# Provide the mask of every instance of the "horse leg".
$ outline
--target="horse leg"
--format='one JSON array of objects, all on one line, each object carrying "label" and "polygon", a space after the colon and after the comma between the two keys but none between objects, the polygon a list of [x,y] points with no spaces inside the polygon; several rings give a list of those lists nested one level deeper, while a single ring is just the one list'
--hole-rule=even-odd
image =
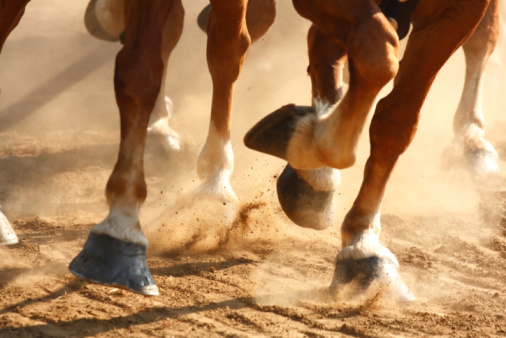
[{"label": "horse leg", "polygon": [[[93,228],[83,249],[70,265],[71,272],[80,277],[107,285],[114,285],[147,295],[158,295],[158,290],[147,265],[146,256],[147,240],[141,229],[138,212],[146,196],[146,186],[143,170],[143,159],[148,121],[160,90],[164,65],[162,54],[162,43],[168,39],[163,33],[168,31],[180,34],[183,12],[181,0],[151,0],[149,1],[129,1],[125,3],[125,43],[116,58],[114,83],[117,103],[120,111],[121,131],[121,139],[118,159],[106,187],[106,194],[110,209],[109,214],[105,220]],[[175,24],[177,28],[166,30],[167,25]]]},{"label": "horse leg", "polygon": [[201,191],[210,194],[219,199],[230,209],[229,203],[236,204],[238,200],[230,185],[230,176],[233,170],[233,153],[230,138],[230,130],[233,90],[234,84],[238,78],[248,49],[251,43],[245,20],[247,0],[241,0],[232,2],[223,0],[211,0],[212,9],[209,13],[207,29],[208,33],[207,56],[208,66],[212,80],[213,88],[210,123],[207,138],[198,160],[198,174],[203,180]]},{"label": "horse leg", "polygon": [[0,7],[0,53],[6,40],[9,35],[19,22],[24,13],[27,4],[30,0],[5,0]]},{"label": "horse leg", "polygon": [[[334,218],[333,199],[334,193],[340,182],[340,174],[338,170],[328,167],[324,167],[313,170],[303,170],[295,169],[288,163],[277,181],[277,191],[280,204],[286,215],[296,224],[300,226],[320,230],[327,228],[332,224]],[[344,46],[331,39],[313,24],[308,33],[308,49],[309,63],[308,72],[310,76],[312,85],[312,96],[313,106],[319,106],[316,110],[328,110],[343,97],[343,70],[347,58]]]},{"label": "horse leg", "polygon": [[[247,5],[246,16],[246,22],[251,41],[253,43],[263,36],[273,24],[276,15],[275,0],[249,0]],[[197,20],[199,26],[205,33],[207,29],[208,15],[211,9],[211,5],[207,5],[200,13]]]},{"label": "horse leg", "polygon": [[[4,44],[8,36],[17,25],[24,13],[25,7],[29,0],[10,0],[3,3],[0,7],[0,54]],[[0,208],[0,245],[9,245],[18,243],[18,239],[9,221]]]},{"label": "horse leg", "polygon": [[[165,84],[167,65],[170,54],[182,33],[168,32],[165,36],[175,41],[164,41],[163,46],[163,52],[164,66],[162,82],[162,86],[153,109],[148,126],[148,136],[152,137],[168,152],[180,150],[180,144],[179,135],[169,125],[173,107],[172,102],[165,94]],[[85,15],[85,25],[89,33],[99,39],[110,41],[119,41],[124,30],[124,0],[91,0],[87,7]],[[165,28],[169,30],[177,25],[169,25]],[[182,22],[178,24],[182,26]]]},{"label": "horse leg", "polygon": [[500,21],[499,14],[499,0],[493,0],[489,6],[487,12],[474,32],[463,45],[466,63],[466,73],[464,86],[459,105],[455,114],[453,127],[455,136],[453,143],[464,156],[473,176],[477,178],[486,178],[488,174],[499,172],[497,153],[493,147],[484,137],[484,125],[485,121],[482,111],[483,76],[486,64],[498,41]]},{"label": "horse leg", "polygon": [[[330,289],[337,296],[346,284],[355,279],[365,288],[375,279],[380,283],[384,282],[399,300],[413,299],[398,272],[398,262],[392,253],[379,242],[380,226],[380,206],[388,180],[399,157],[407,148],[414,136],[418,123],[420,110],[436,74],[451,55],[469,36],[478,24],[486,9],[489,1],[470,1],[442,2],[431,8],[429,4],[421,2],[413,21],[413,28],[392,92],[378,103],[370,128],[371,154],[367,161],[361,189],[351,209],[345,217],[341,229],[343,249],[337,254],[335,274]],[[437,6],[439,15],[435,15],[434,11]]]},{"label": "horse leg", "polygon": [[[293,0],[298,13],[314,22],[326,35],[339,42],[345,47],[349,57],[350,82],[349,89],[335,109],[331,112],[317,110],[316,114],[296,109],[285,108],[266,117],[249,132],[245,139],[248,146],[254,149],[272,154],[288,161],[292,167],[299,169],[315,169],[326,166],[341,169],[349,167],[355,162],[358,140],[370,111],[381,88],[395,76],[398,66],[397,56],[398,40],[393,29],[373,0],[356,5],[348,4],[349,0],[330,2],[321,1],[315,4],[307,0]],[[354,23],[349,22],[349,17],[353,17]],[[268,151],[261,149],[268,145]],[[351,15],[346,15],[348,11],[353,11]]]},{"label": "horse leg", "polygon": [[156,102],[150,117],[147,130],[148,136],[157,139],[161,139],[160,144],[168,151],[176,151],[180,150],[180,139],[178,133],[169,127],[169,121],[171,117],[173,109],[172,102],[169,97],[165,95],[165,82],[169,58],[173,50],[176,46],[181,36],[183,27],[184,11],[182,7],[180,9],[182,12],[170,20],[178,20],[178,22],[171,21],[170,24],[166,25],[164,31],[164,39],[162,45],[162,57],[164,62],[164,66],[161,84],[161,88],[157,97]]}]

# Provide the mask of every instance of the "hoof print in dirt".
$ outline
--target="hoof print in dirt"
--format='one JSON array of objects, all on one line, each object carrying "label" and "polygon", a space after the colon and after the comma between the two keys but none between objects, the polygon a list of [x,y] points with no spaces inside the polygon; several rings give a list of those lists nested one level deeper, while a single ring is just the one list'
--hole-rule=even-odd
[{"label": "hoof print in dirt", "polygon": [[296,128],[298,121],[309,114],[315,114],[315,110],[313,107],[297,106],[293,104],[289,104],[284,106],[260,120],[257,124],[248,131],[244,138],[244,142],[247,147],[254,150],[275,156],[282,159],[287,160],[286,155],[288,146]]},{"label": "hoof print in dirt", "polygon": [[413,301],[415,298],[409,291],[398,272],[398,265],[389,259],[376,257],[371,257],[363,259],[344,259],[336,261],[336,267],[333,280],[329,290],[331,295],[336,298],[352,296],[358,294],[362,294],[366,292],[370,286],[374,283],[378,286],[376,294],[380,293],[398,302],[402,302]]},{"label": "hoof print in dirt", "polygon": [[84,20],[85,26],[88,32],[93,36],[101,40],[110,41],[114,42],[119,41],[119,37],[113,36],[108,33],[102,26],[99,21],[96,14],[96,4],[97,0],[90,0],[87,6],[85,13]]},{"label": "hoof print in dirt", "polygon": [[149,270],[146,259],[146,247],[135,243],[121,241],[108,235],[91,233],[83,249],[78,255],[70,264],[69,268],[72,273],[77,276],[96,283],[123,288],[145,295],[155,296],[159,294],[158,289]]},{"label": "hoof print in dirt", "polygon": [[308,182],[299,176],[294,168],[287,164],[277,181],[277,193],[280,204],[284,212],[290,220],[299,226],[319,230],[327,229],[332,223],[333,219],[332,201],[335,190],[327,191],[322,191],[314,189]]}]

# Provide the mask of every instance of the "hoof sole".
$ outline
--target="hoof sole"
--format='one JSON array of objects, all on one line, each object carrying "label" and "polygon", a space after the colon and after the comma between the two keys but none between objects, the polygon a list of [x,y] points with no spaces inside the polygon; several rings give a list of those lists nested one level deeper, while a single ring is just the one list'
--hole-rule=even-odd
[{"label": "hoof sole", "polygon": [[83,249],[78,255],[70,264],[69,269],[74,275],[96,283],[123,288],[145,295],[159,295],[158,289],[151,274],[147,265],[146,256],[146,247],[135,243],[121,241],[108,235],[91,233]]},{"label": "hoof sole", "polygon": [[119,41],[119,37],[112,36],[105,31],[100,24],[96,16],[95,9],[95,4],[97,0],[90,0],[88,4],[86,9],[84,18],[85,26],[88,32],[93,36],[101,40],[109,41],[114,42]]},{"label": "hoof sole", "polygon": [[265,117],[261,120],[253,127],[248,131],[244,138],[244,144],[251,149],[278,157],[287,161],[286,154],[288,146],[296,127],[297,121],[310,114],[315,114],[315,109],[312,107],[297,106],[293,104],[286,105]]},{"label": "hoof sole", "polygon": [[379,282],[381,286],[386,286],[389,293],[396,301],[400,302],[413,301],[415,298],[409,291],[399,274],[397,264],[388,259],[372,257],[357,260],[349,259],[337,260],[336,267],[333,281],[330,287],[330,294],[337,297],[345,287],[353,283],[354,289],[351,291],[358,293],[365,292],[373,282]]},{"label": "hoof sole", "polygon": [[290,220],[299,226],[319,230],[325,229],[331,225],[333,220],[333,215],[332,202],[334,191],[320,191],[316,190],[307,182],[296,173],[298,172],[288,164],[287,165],[277,180],[277,191],[280,204],[283,210]]}]

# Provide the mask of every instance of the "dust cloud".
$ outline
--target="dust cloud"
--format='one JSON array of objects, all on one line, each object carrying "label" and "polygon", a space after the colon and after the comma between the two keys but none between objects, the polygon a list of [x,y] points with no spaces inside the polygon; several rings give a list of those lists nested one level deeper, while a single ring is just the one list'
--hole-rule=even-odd
[{"label": "dust cloud", "polygon": [[[298,16],[288,1],[278,1],[278,17],[270,32],[251,47],[241,76],[235,88],[232,141],[235,154],[235,168],[231,183],[241,202],[237,207],[238,214],[231,213],[229,206],[193,195],[199,184],[196,172],[196,159],[207,134],[211,97],[211,84],[205,59],[206,37],[196,26],[196,15],[208,2],[204,0],[185,1],[186,15],[183,35],[169,62],[166,89],[174,104],[174,116],[170,124],[182,137],[183,149],[179,154],[169,154],[166,161],[146,156],[148,197],[141,211],[141,221],[150,240],[152,253],[161,255],[182,252],[190,254],[219,250],[241,250],[262,246],[282,248],[266,257],[253,273],[258,300],[267,304],[295,305],[302,300],[324,302],[321,292],[331,281],[333,270],[333,260],[340,247],[339,226],[360,188],[364,165],[370,149],[367,131],[360,142],[358,160],[354,167],[342,172],[342,184],[335,197],[336,221],[332,228],[319,232],[297,228],[282,213],[275,194],[275,178],[285,165],[282,161],[246,149],[241,142],[245,132],[263,116],[287,103],[310,105],[310,81],[307,76],[306,35],[309,23]],[[114,60],[119,44],[97,41],[86,33],[81,20],[87,1],[40,0],[29,4],[24,19],[5,45],[0,62],[0,167],[0,201],[11,220],[39,216],[54,220],[66,215],[72,222],[91,225],[101,221],[107,212],[103,192],[107,178],[113,168],[119,137],[119,121],[112,83]],[[450,242],[456,235],[473,237],[482,225],[479,212],[480,196],[469,178],[457,170],[442,170],[442,157],[452,138],[452,119],[458,103],[465,72],[463,57],[459,50],[439,74],[424,106],[417,136],[407,152],[401,158],[392,178],[383,203],[383,243],[395,250],[414,236],[414,247],[434,247],[442,235]],[[504,46],[500,46],[489,68],[485,82],[484,109],[487,121],[486,137],[495,145],[505,146],[505,103],[503,99],[506,77],[504,66]],[[430,291],[439,281],[417,286],[417,270],[407,267],[403,275],[419,297],[438,297]],[[423,252],[412,249],[400,258],[403,267],[411,260],[417,266],[431,260]],[[456,217],[427,226],[431,219],[449,215]],[[58,16],[50,12],[54,6],[65,6]],[[288,261],[283,258],[282,249],[292,252]],[[451,250],[442,245],[434,250]]]}]

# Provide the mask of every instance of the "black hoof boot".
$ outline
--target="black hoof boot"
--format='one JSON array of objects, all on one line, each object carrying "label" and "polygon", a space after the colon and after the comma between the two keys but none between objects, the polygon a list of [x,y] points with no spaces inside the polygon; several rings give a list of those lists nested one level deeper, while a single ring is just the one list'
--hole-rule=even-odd
[{"label": "black hoof boot", "polygon": [[78,255],[70,264],[69,269],[75,275],[93,282],[127,289],[141,294],[154,296],[159,294],[157,287],[147,265],[146,256],[146,247],[135,243],[125,242],[104,234],[100,234],[90,233],[87,241],[83,249]]},{"label": "black hoof boot", "polygon": [[88,32],[93,36],[101,40],[110,41],[114,42],[119,41],[119,37],[113,36],[106,32],[101,25],[96,17],[95,6],[97,0],[90,0],[88,4],[86,9],[84,18],[85,26]]},{"label": "black hoof boot", "polygon": [[211,5],[207,5],[207,6],[203,8],[203,9],[199,14],[197,18],[197,23],[199,27],[203,32],[207,32],[207,29],[208,15],[211,9]]},{"label": "black hoof boot", "polygon": [[[397,263],[387,258],[371,257],[368,258],[355,260],[350,258],[336,261],[336,268],[333,280],[330,289],[331,296],[340,297],[341,295],[352,296],[365,292],[373,282],[377,283],[381,288],[387,292],[387,296],[393,297],[396,301],[401,302],[411,301],[415,299],[399,275]],[[346,288],[351,285],[351,289]]]},{"label": "black hoof boot", "polygon": [[247,133],[244,138],[244,142],[247,147],[254,150],[265,153],[287,160],[286,155],[287,149],[296,127],[299,120],[304,117],[311,114],[315,114],[315,109],[312,107],[298,106],[292,104],[286,105],[265,117],[252,128]]},{"label": "black hoof boot", "polygon": [[283,210],[290,220],[299,226],[319,230],[325,229],[331,225],[333,220],[333,214],[332,201],[335,190],[325,191],[315,190],[312,186],[297,174],[297,171],[288,164],[287,165],[277,180],[277,191],[280,204]]}]

